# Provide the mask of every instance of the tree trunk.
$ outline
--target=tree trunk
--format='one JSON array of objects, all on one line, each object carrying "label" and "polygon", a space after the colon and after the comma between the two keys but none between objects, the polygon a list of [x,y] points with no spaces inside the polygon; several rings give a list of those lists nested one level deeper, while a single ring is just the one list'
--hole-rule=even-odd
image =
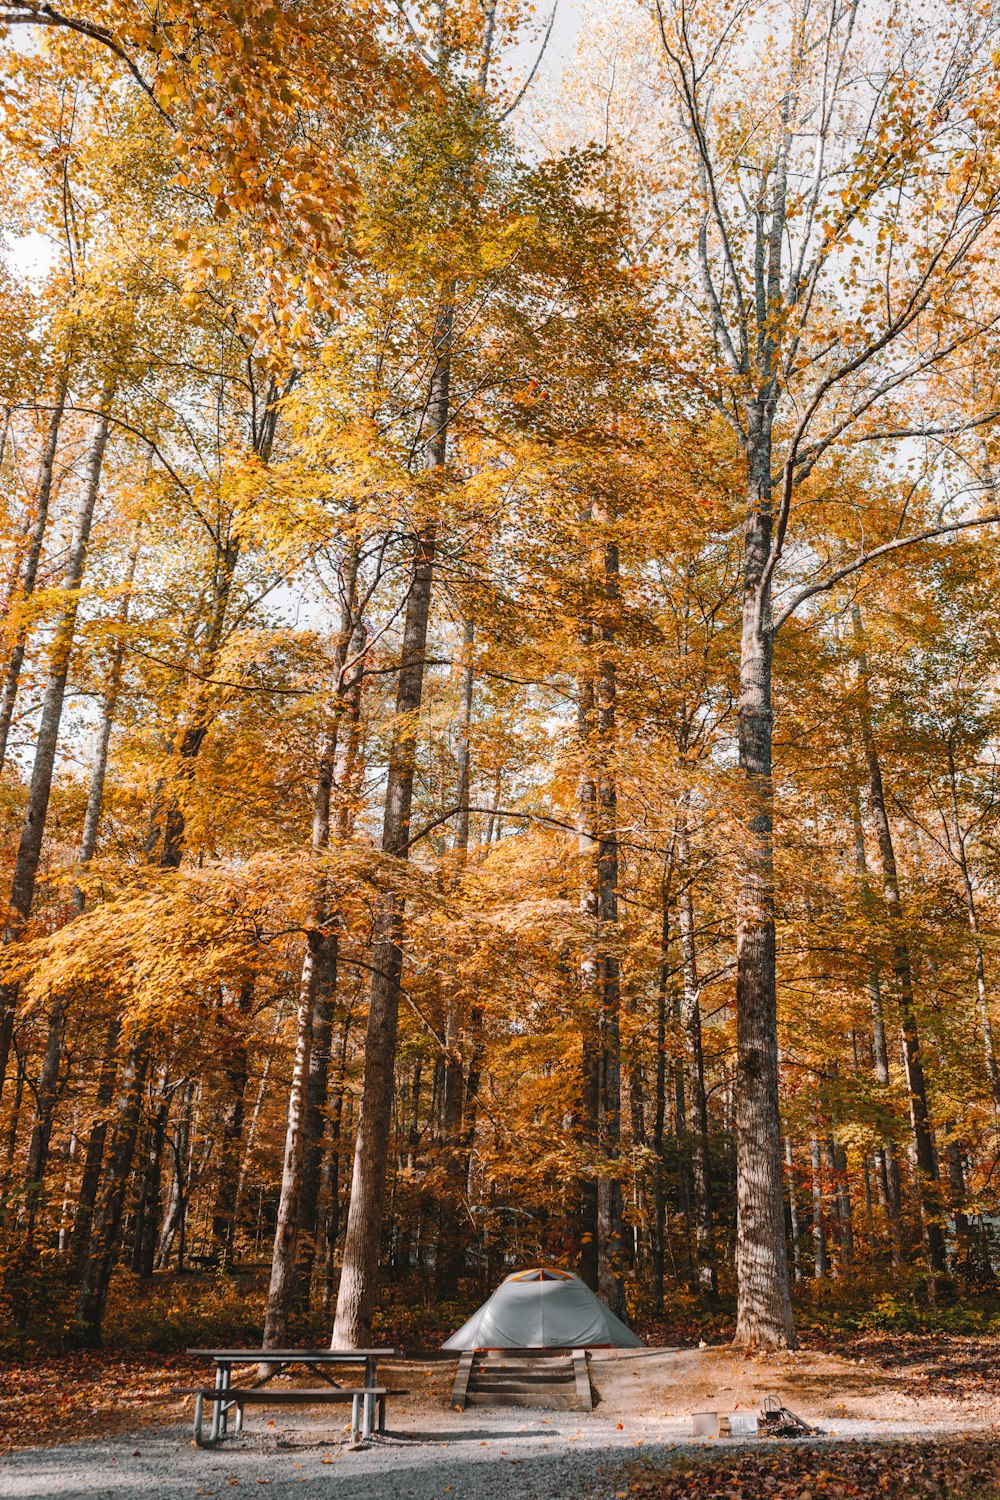
[{"label": "tree trunk", "polygon": [[299,1212],[296,1279],[293,1302],[301,1310],[308,1310],[320,1223],[320,1195],[322,1168],[329,1148],[328,1131],[328,1099],[331,1044],[337,980],[338,941],[336,931],[323,934],[320,946],[310,1056]]},{"label": "tree trunk", "polygon": [[237,1195],[248,1077],[248,1058],[245,1028],[253,1006],[254,986],[252,979],[242,982],[238,992],[236,1010],[237,1014],[231,1037],[226,1038],[225,1097],[222,1115],[217,1189],[212,1213],[212,1249],[222,1268],[229,1269],[233,1262]]},{"label": "tree trunk", "polygon": [[791,1138],[785,1137],[785,1161],[787,1169],[789,1208],[789,1214],[793,1252],[793,1271],[795,1284],[800,1284],[803,1276],[802,1269],[801,1231],[793,1149]]},{"label": "tree trunk", "polygon": [[120,1070],[112,1147],[102,1185],[93,1209],[75,1310],[74,1324],[69,1334],[73,1341],[85,1347],[100,1347],[103,1314],[118,1247],[128,1178],[131,1168],[141,1115],[142,1102],[149,1052],[149,1037],[141,1033],[132,1041]]},{"label": "tree trunk", "polygon": [[[34,520],[27,551],[24,559],[19,591],[22,601],[29,599],[35,590],[53,488],[53,479],[59,432],[68,392],[68,365],[59,379],[41,460]],[[0,704],[0,774],[5,763],[20,677],[27,645],[27,631],[22,624],[17,631],[6,670]]]},{"label": "tree trunk", "polygon": [[678,841],[682,878],[678,901],[683,973],[683,1000],[682,1019],[688,1068],[687,1088],[693,1210],[695,1225],[697,1281],[702,1290],[714,1295],[717,1289],[708,1134],[707,1098],[705,1089],[700,1006],[700,983],[698,977],[694,906],[687,831],[685,826]]},{"label": "tree trunk", "polygon": [[811,1141],[812,1193],[813,1217],[814,1269],[813,1273],[815,1280],[825,1279],[828,1273],[827,1241],[824,1212],[821,1146],[818,1138],[813,1137]]},{"label": "tree trunk", "polygon": [[598,1276],[600,1297],[618,1317],[625,1317],[623,1202],[620,1176],[621,1121],[620,965],[614,946],[617,940],[619,862],[617,828],[617,791],[614,766],[617,700],[616,666],[611,647],[615,633],[615,614],[619,593],[619,558],[617,542],[606,536],[603,547],[603,602],[596,692],[598,765],[596,792],[598,825],[597,864],[597,916],[599,927],[598,977],[600,1000],[600,1036],[599,1141],[601,1168],[598,1184]]},{"label": "tree trunk", "polygon": [[[65,600],[55,628],[47,680],[43,698],[26,811],[12,877],[8,919],[3,932],[4,945],[14,942],[29,920],[36,884],[53,778],[58,739],[74,638],[81,586],[109,428],[109,413],[115,387],[109,383],[105,388],[91,446],[82,499],[76,518],[63,583]],[[0,983],[0,1091],[5,1077],[18,993],[17,981]]]},{"label": "tree trunk", "polygon": [[[325,873],[317,881],[301,978],[295,1062],[286,1123],[286,1140],[263,1347],[281,1347],[286,1341],[288,1319],[295,1302],[308,1304],[318,1225],[318,1196],[325,1137],[330,1042],[338,960],[337,914],[330,901]],[[348,684],[344,674],[354,630],[359,553],[356,543],[349,551],[342,584],[341,611],[334,663],[335,687],[318,759],[313,809],[312,850],[319,857],[329,848],[331,822],[331,796],[339,730]]]},{"label": "tree trunk", "polygon": [[343,1127],[347,1064],[347,1055],[352,1017],[352,1008],[349,1004],[344,1012],[337,1067],[332,1094],[332,1107],[330,1113],[330,1142],[322,1168],[323,1235],[321,1253],[322,1310],[325,1314],[329,1312],[333,1297],[333,1264],[335,1247],[341,1225],[340,1180],[340,1149]]},{"label": "tree trunk", "polygon": [[[441,1199],[440,1229],[436,1265],[437,1294],[440,1300],[450,1299],[457,1294],[462,1258],[464,1212],[463,1202],[467,1184],[468,1160],[463,1126],[465,1077],[463,1059],[464,1005],[452,994],[448,1000],[445,1024],[446,1047],[441,1110],[441,1126],[444,1178]],[[474,689],[475,622],[470,616],[463,624],[463,656],[457,753],[457,807],[454,848],[456,860],[455,881],[459,881],[467,858],[469,841],[471,756],[470,735]]]},{"label": "tree trunk", "polygon": [[664,1141],[666,1114],[666,1085],[667,1003],[669,985],[670,907],[669,882],[665,874],[661,884],[661,914],[660,969],[657,988],[656,1023],[656,1046],[652,1145],[654,1154],[653,1173],[652,1216],[650,1230],[650,1249],[653,1313],[659,1315],[664,1309],[665,1240]]},{"label": "tree trunk", "polygon": [[281,1184],[262,1348],[281,1348],[285,1343],[294,1287],[302,1156],[304,1147],[307,1092],[317,980],[317,966],[321,959],[318,950],[322,935],[315,932],[309,934],[301,978],[296,1025],[296,1046],[288,1102]]},{"label": "tree trunk", "polygon": [[95,1101],[95,1118],[89,1134],[78,1196],[74,1227],[70,1243],[69,1258],[70,1270],[80,1267],[84,1250],[89,1241],[93,1213],[100,1185],[108,1123],[108,1112],[113,1102],[117,1067],[117,1051],[121,1030],[121,1022],[117,1012],[109,1022]]},{"label": "tree trunk", "polygon": [[[882,1198],[890,1230],[892,1262],[895,1266],[901,1263],[900,1227],[901,1197],[899,1170],[893,1141],[887,1138],[877,1152]],[[876,1081],[882,1089],[888,1091],[890,1079],[879,970],[870,958],[867,963],[868,986],[872,1018],[872,1053]],[[857,797],[852,795],[852,818],[854,830],[856,867],[862,884],[862,900],[866,913],[870,908],[867,861],[861,812]]]},{"label": "tree trunk", "polygon": [[917,1169],[921,1192],[921,1213],[928,1266],[936,1277],[945,1276],[947,1268],[938,1177],[915,1007],[910,956],[904,928],[897,865],[884,794],[880,760],[874,737],[869,666],[860,611],[856,603],[852,608],[853,627],[858,648],[859,678],[859,725],[867,764],[872,815],[880,854],[884,897],[892,949]]},{"label": "tree trunk", "polygon": [[743,609],[738,730],[740,768],[746,781],[748,807],[737,873],[737,1050],[736,1073],[737,1215],[736,1262],[738,1293],[736,1344],[745,1346],[794,1347],[795,1341],[786,1252],[778,1066],[771,759],[773,725],[771,679],[773,648],[769,585],[765,577],[771,546],[771,425],[773,409],[769,400],[748,405],[748,482],[743,569]]},{"label": "tree trunk", "polygon": [[153,1115],[149,1130],[147,1159],[136,1217],[132,1266],[133,1271],[143,1279],[148,1281],[153,1276],[160,1235],[160,1204],[162,1184],[163,1160],[166,1141],[166,1131],[170,1105],[170,1095],[165,1093]]},{"label": "tree trunk", "polygon": [[[386,895],[377,911],[360,1107],[343,1263],[332,1342],[334,1347],[364,1346],[369,1340],[381,1249],[402,965],[403,903],[397,895]],[[421,703],[436,540],[436,523],[428,520],[417,535],[412,579],[404,620],[402,657],[397,690],[395,729],[390,750],[382,836],[382,851],[399,859],[408,859],[418,716]],[[443,469],[446,459],[453,308],[447,304],[438,316],[434,333],[435,365],[429,392],[427,462],[432,471]]]},{"label": "tree trunk", "polygon": [[[59,995],[50,1012],[48,1036],[36,1093],[36,1115],[29,1148],[26,1181],[29,1204],[29,1238],[36,1208],[42,1194],[55,1108],[58,1095],[58,1082],[67,1015],[66,997]],[[78,869],[84,870],[96,852],[110,739],[121,681],[124,641],[120,638],[113,654],[106,686],[91,772],[89,790],[77,860]],[[137,542],[131,553],[126,576],[126,592],[119,619],[122,624],[127,621],[130,597],[138,551]],[[85,892],[76,885],[71,896],[74,916],[84,910]]]},{"label": "tree trunk", "polygon": [[[166,1270],[169,1266],[175,1240],[182,1224],[186,1210],[191,1144],[192,1110],[194,1095],[194,1082],[189,1080],[182,1088],[177,1123],[171,1143],[173,1166],[169,1196],[157,1247],[155,1260],[157,1269]],[[182,1259],[178,1261],[178,1271],[183,1269]]]},{"label": "tree trunk", "polygon": [[965,834],[962,828],[958,800],[957,777],[953,751],[949,744],[948,751],[949,781],[954,829],[955,851],[962,879],[968,924],[973,943],[975,978],[986,1069],[994,1110],[1000,1116],[1000,1065],[997,1058],[986,978],[984,949],[980,930],[975,891],[969,865]]}]

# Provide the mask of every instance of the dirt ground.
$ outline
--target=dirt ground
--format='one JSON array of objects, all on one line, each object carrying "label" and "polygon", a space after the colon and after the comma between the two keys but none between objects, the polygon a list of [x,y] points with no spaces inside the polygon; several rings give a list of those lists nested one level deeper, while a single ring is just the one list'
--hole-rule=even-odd
[{"label": "dirt ground", "polygon": [[[767,1394],[776,1393],[785,1405],[828,1432],[971,1431],[1000,1424],[1000,1339],[916,1336],[846,1340],[843,1353],[815,1349],[765,1356],[748,1356],[723,1345],[672,1350],[594,1351],[590,1363],[600,1418],[628,1422],[640,1418],[667,1423],[680,1439],[690,1431],[690,1413],[758,1405]],[[207,1367],[187,1357],[97,1353],[33,1359],[0,1367],[1,1446],[7,1452],[157,1426],[189,1423],[191,1401],[170,1396],[171,1389],[205,1379]],[[436,1353],[394,1361],[381,1370],[391,1385],[410,1392],[390,1403],[391,1421],[428,1423],[449,1410],[456,1361]],[[283,1412],[256,1415],[255,1422],[284,1426]]]},{"label": "dirt ground", "polygon": [[591,1357],[592,1381],[603,1409],[671,1417],[704,1410],[732,1410],[739,1406],[757,1407],[767,1394],[777,1394],[784,1404],[810,1422],[835,1431],[838,1422],[875,1423],[882,1427],[923,1425],[968,1428],[999,1423],[1000,1352],[996,1341],[955,1339],[944,1348],[916,1340],[911,1348],[893,1346],[878,1359],[872,1352],[841,1355],[812,1349],[765,1356],[746,1355],[725,1346],[700,1349],[598,1352]]}]

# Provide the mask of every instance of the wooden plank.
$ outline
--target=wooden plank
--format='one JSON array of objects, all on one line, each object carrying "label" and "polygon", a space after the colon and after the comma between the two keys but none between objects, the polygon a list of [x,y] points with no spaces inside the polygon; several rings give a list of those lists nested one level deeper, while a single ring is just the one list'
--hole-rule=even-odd
[{"label": "wooden plank", "polygon": [[522,1389],[527,1390],[553,1388],[575,1385],[575,1372],[571,1369],[563,1374],[551,1375],[543,1379],[521,1372],[512,1372],[476,1371],[470,1387],[477,1390],[494,1389]]},{"label": "wooden plank", "polygon": [[210,1387],[181,1389],[171,1392],[177,1395],[201,1395],[205,1401],[260,1405],[328,1404],[351,1401],[356,1395],[382,1397],[388,1394],[387,1388],[359,1388],[354,1390],[326,1387],[318,1389],[296,1389],[252,1388],[234,1386],[226,1388]]},{"label": "wooden plank", "polygon": [[453,1391],[452,1402],[453,1407],[458,1410],[464,1410],[467,1403],[467,1398],[469,1383],[476,1351],[470,1350],[462,1353],[459,1362]]},{"label": "wooden plank", "polygon": [[573,1364],[576,1383],[577,1404],[580,1411],[593,1411],[593,1394],[590,1380],[587,1355],[586,1350],[578,1349],[573,1351]]},{"label": "wooden plank", "polygon": [[231,1350],[221,1349],[190,1349],[186,1351],[189,1355],[228,1361],[262,1362],[291,1361],[309,1363],[347,1363],[363,1361],[368,1358],[386,1358],[399,1355],[404,1351],[397,1348],[335,1350],[325,1349],[244,1349]]}]

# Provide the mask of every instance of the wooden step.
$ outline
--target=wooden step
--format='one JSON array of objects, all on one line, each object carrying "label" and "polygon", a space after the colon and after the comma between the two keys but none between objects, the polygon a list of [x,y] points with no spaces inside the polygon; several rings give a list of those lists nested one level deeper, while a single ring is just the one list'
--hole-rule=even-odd
[{"label": "wooden step", "polygon": [[543,1359],[533,1350],[527,1358],[521,1357],[522,1351],[466,1351],[460,1358],[453,1395],[453,1405],[460,1410],[469,1405],[534,1407],[540,1409],[570,1409],[591,1410],[593,1402],[586,1351],[578,1350],[570,1355],[546,1351]]},{"label": "wooden step", "polygon": [[535,1390],[531,1392],[512,1391],[494,1392],[467,1391],[466,1406],[517,1407],[541,1410],[579,1409],[575,1388],[565,1388],[560,1392]]}]

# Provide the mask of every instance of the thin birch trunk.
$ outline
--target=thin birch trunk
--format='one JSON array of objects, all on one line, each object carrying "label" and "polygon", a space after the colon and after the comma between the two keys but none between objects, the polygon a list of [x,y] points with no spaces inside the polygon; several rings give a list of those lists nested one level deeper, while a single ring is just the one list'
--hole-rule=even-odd
[{"label": "thin birch trunk", "polygon": [[799,1214],[793,1145],[790,1137],[785,1137],[785,1162],[787,1170],[790,1226],[791,1230],[793,1253],[793,1272],[795,1284],[800,1284],[803,1278],[800,1218]]},{"label": "thin birch trunk", "polygon": [[813,1215],[812,1228],[814,1251],[814,1279],[825,1279],[828,1273],[827,1242],[824,1209],[821,1145],[818,1137],[813,1137],[810,1143],[812,1178],[812,1205]]}]

